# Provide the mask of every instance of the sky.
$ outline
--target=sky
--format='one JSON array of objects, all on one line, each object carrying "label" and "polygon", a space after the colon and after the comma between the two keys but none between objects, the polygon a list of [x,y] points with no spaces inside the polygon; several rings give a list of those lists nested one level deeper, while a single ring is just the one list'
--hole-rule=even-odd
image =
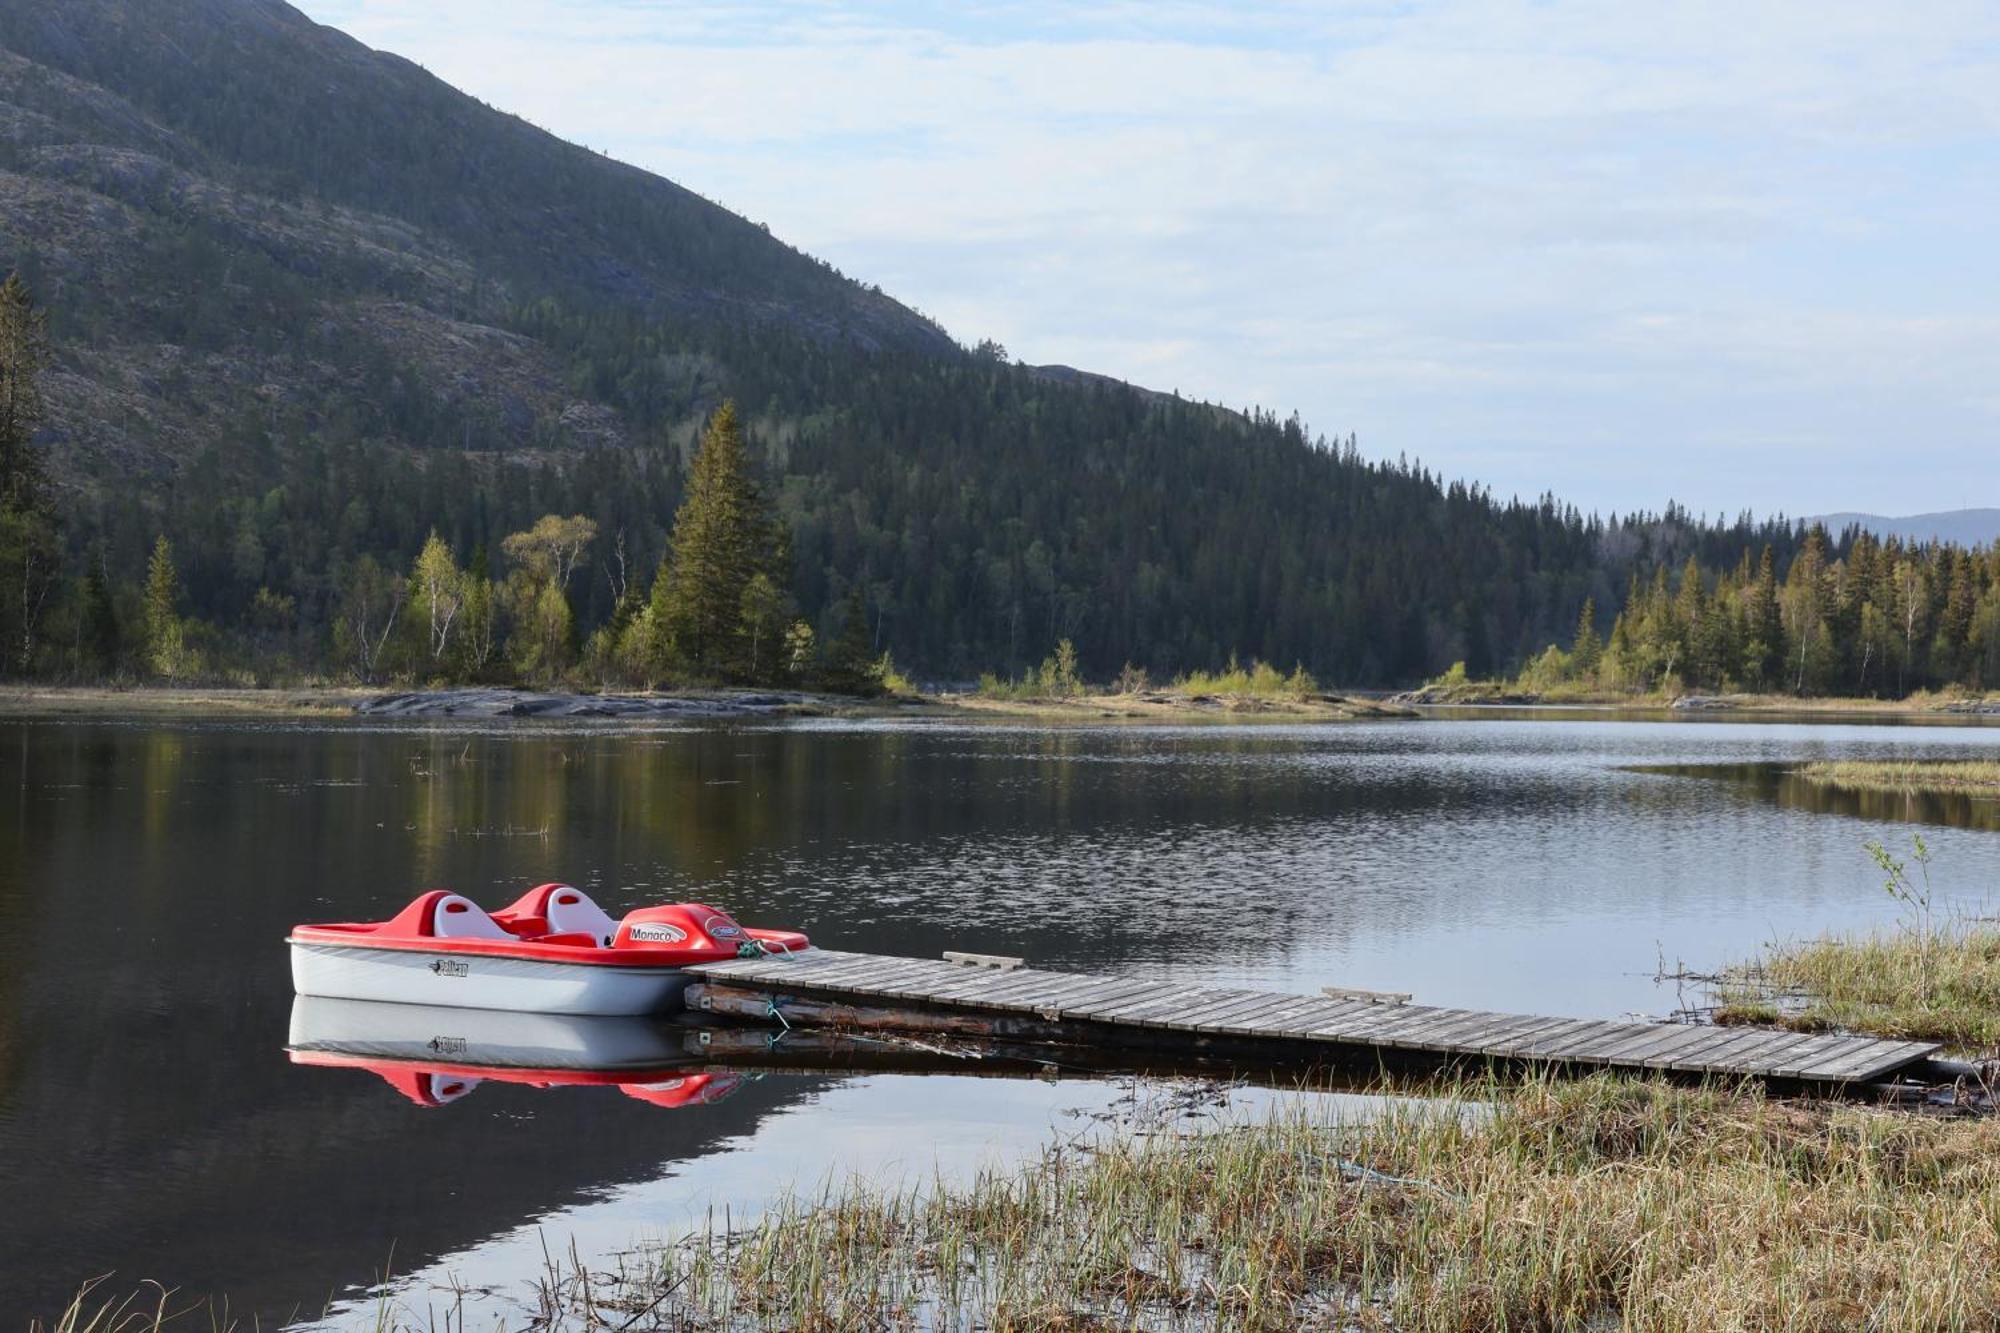
[{"label": "sky", "polygon": [[1588,510],[1658,509],[1671,499],[1702,513],[1911,512],[2000,503],[2000,7],[1987,3],[1687,0],[1670,5],[1462,0],[1348,3],[877,4],[594,0],[295,0],[310,14],[562,136],[674,179],[937,319],[964,344],[992,337],[1028,363],[1066,363],[1210,401],[1301,414],[1310,429],[1527,498],[1549,491]]}]

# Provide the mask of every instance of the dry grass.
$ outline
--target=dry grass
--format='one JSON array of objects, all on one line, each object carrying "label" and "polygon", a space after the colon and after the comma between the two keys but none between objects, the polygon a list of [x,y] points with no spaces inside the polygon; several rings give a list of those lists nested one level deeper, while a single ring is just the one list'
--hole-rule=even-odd
[{"label": "dry grass", "polygon": [[102,1294],[109,1283],[109,1278],[98,1278],[84,1285],[66,1308],[49,1324],[33,1318],[28,1323],[29,1333],[158,1333],[177,1318],[169,1309],[170,1291],[155,1284],[143,1284],[138,1290],[113,1296]]},{"label": "dry grass", "polygon": [[292,688],[135,686],[130,688],[14,684],[0,687],[0,717],[105,717],[230,715],[319,717],[349,714],[357,702],[384,691],[313,685]]},{"label": "dry grass", "polygon": [[1716,1330],[1991,1329],[2000,1318],[2000,1120],[1927,1120],[1855,1107],[1813,1108],[1767,1101],[1754,1092],[1597,1080],[1458,1089],[1489,1108],[1467,1116],[1432,1104],[1398,1102],[1379,1118],[1341,1123],[1300,1114],[1193,1138],[1122,1136],[1088,1151],[1056,1148],[1025,1169],[987,1175],[964,1187],[887,1194],[858,1184],[783,1205],[749,1231],[710,1234],[630,1260],[616,1276],[551,1275],[544,1310],[591,1308],[610,1324],[652,1329],[1342,1329],[1424,1331],[1623,1328],[1673,1333]]},{"label": "dry grass", "polygon": [[1727,969],[1717,988],[1717,1021],[1727,1023],[1773,1023],[1801,1031],[1846,1030],[1893,1038],[1937,1041],[1968,1050],[1990,1050],[2000,1044],[2000,928],[1983,921],[1955,920],[1933,928],[1910,926],[1864,935],[1834,936],[1770,946],[1759,959]]},{"label": "dry grass", "polygon": [[1794,772],[1809,782],[1850,791],[1911,792],[2000,795],[2000,761],[1909,761],[1826,761],[1810,763]]}]

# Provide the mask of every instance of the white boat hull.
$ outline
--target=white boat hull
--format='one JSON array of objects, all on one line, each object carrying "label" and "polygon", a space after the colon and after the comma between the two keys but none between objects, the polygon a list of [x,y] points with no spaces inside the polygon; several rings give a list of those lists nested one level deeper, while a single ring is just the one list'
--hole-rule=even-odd
[{"label": "white boat hull", "polygon": [[302,995],[293,999],[288,1045],[293,1051],[343,1056],[355,1059],[592,1072],[660,1069],[694,1060],[687,1047],[690,1029],[631,1016],[576,1016],[401,1004]]},{"label": "white boat hull", "polygon": [[372,948],[302,942],[290,941],[293,984],[298,994],[330,998],[567,1015],[626,1016],[678,1011],[692,978],[678,968],[594,965],[442,951]]}]

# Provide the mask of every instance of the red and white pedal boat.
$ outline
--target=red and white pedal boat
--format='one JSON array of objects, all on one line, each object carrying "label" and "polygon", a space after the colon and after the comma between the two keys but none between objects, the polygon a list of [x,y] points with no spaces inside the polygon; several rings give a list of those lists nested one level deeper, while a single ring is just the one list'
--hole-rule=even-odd
[{"label": "red and white pedal boat", "polygon": [[690,903],[639,909],[616,921],[579,890],[564,884],[543,884],[500,912],[488,913],[459,894],[439,890],[423,894],[387,922],[296,925],[289,938],[294,986],[299,995],[575,1015],[635,1015],[675,1011],[692,979],[685,966],[760,953],[794,953],[811,947],[803,933],[743,927],[719,908]]}]

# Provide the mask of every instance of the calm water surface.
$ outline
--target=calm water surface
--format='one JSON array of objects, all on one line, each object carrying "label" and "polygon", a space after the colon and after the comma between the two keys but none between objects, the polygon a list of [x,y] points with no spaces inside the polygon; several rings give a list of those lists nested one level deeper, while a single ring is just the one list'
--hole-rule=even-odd
[{"label": "calm water surface", "polygon": [[660,900],[700,896],[754,923],[803,926],[827,946],[929,956],[948,946],[1029,956],[1037,963],[1310,991],[1330,982],[1415,992],[1424,1002],[1584,1016],[1666,1011],[1676,997],[1653,980],[1660,959],[1710,966],[1773,938],[1893,917],[1860,841],[1925,828],[1945,891],[1980,907],[2000,865],[1991,807],[1823,796],[1781,777],[1785,766],[1818,757],[1993,756],[2000,730],[1934,727],[1481,720],[1296,727],[1077,730],[889,724],[691,727],[642,733],[6,723],[0,737],[0,1314],[48,1316],[84,1278],[109,1271],[220,1293],[267,1325],[353,1299],[390,1264],[412,1309],[450,1304],[439,1283],[507,1286],[553,1248],[604,1256],[718,1210],[751,1213],[785,1188],[848,1172],[950,1174],[1023,1153],[1121,1094],[1114,1083],[826,1071],[749,1076],[714,1103],[667,1107],[618,1089],[469,1084],[446,1106],[418,1107],[368,1071],[294,1065],[285,1054],[291,996],[282,936],[294,921],[385,916],[423,887],[447,885],[498,906],[535,881],[570,879],[616,912]]}]

